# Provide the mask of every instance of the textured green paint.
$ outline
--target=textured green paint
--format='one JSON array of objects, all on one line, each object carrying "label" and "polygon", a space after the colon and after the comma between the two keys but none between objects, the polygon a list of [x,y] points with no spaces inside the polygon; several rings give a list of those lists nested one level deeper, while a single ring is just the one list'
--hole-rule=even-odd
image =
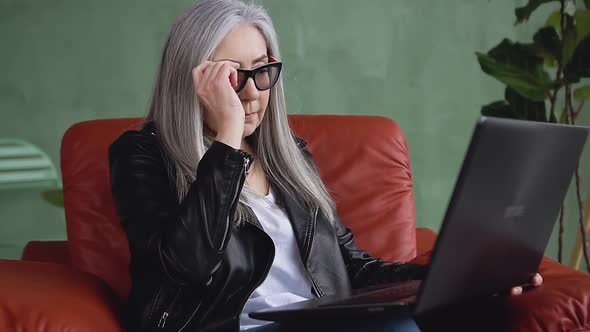
[{"label": "textured green paint", "polygon": [[[480,71],[474,51],[486,51],[505,37],[513,38],[527,34],[514,27],[513,11],[516,3],[511,1],[465,0],[431,1],[379,0],[305,0],[299,1],[263,0],[275,22],[280,38],[289,109],[291,113],[373,114],[394,118],[401,125],[409,143],[414,175],[418,225],[438,229],[481,104],[501,98],[503,87]],[[47,0],[0,0],[0,111],[7,120],[0,122],[2,136],[24,138],[46,150],[57,165],[61,137],[69,125],[78,121],[97,118],[140,116],[144,114],[163,42],[173,21],[192,1],[140,0],[129,1]],[[42,201],[39,192],[0,192],[0,243],[24,244],[27,240],[65,238],[65,229],[62,211]],[[12,257],[11,252],[0,247],[0,257]]]}]

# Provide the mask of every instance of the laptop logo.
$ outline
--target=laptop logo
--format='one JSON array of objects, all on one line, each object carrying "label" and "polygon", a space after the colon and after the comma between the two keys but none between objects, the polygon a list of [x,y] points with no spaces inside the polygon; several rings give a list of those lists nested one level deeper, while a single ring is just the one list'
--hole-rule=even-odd
[{"label": "laptop logo", "polygon": [[523,205],[513,205],[507,207],[504,212],[504,217],[505,219],[510,218],[522,217],[524,215],[525,211],[525,206]]}]

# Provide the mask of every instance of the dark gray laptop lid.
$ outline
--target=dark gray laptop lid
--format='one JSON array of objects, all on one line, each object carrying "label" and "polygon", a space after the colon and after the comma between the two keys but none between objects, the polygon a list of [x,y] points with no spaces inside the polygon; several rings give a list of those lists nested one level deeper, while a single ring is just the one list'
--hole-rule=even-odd
[{"label": "dark gray laptop lid", "polygon": [[428,273],[420,289],[416,309],[417,314],[424,313],[441,306],[471,297],[493,293],[526,282],[537,270],[589,133],[589,128],[536,122],[486,117],[481,117],[476,126],[443,221]]}]

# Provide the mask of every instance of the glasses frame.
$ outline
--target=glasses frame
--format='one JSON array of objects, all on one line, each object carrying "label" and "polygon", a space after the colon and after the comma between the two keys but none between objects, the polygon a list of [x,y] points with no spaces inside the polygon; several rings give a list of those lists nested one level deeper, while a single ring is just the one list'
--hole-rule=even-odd
[{"label": "glasses frame", "polygon": [[[275,85],[279,78],[282,70],[282,63],[275,58],[269,55],[268,57],[269,63],[260,66],[253,69],[237,69],[237,71],[243,74],[245,78],[241,84],[235,88],[235,92],[238,93],[244,88],[248,81],[251,77],[256,87],[260,91],[264,91],[270,89]],[[260,70],[270,67],[278,68],[278,73],[274,81],[270,83],[268,88],[261,89],[256,81],[255,76]]]}]

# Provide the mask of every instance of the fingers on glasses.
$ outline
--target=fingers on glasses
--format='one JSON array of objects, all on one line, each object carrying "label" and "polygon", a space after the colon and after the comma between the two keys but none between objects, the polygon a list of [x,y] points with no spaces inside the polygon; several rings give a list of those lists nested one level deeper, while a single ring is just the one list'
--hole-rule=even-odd
[{"label": "fingers on glasses", "polygon": [[236,87],[238,79],[237,76],[237,69],[240,65],[233,62],[227,61],[214,62],[210,61],[206,61],[192,70],[192,72],[194,81],[201,85],[207,85],[214,81],[218,82],[222,82],[229,78],[232,88]]}]

